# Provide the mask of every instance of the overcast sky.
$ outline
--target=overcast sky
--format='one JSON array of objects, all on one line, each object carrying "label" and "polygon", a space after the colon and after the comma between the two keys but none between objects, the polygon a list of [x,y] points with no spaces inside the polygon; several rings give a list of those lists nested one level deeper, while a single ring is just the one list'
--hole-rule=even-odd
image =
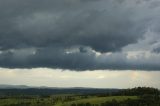
[{"label": "overcast sky", "polygon": [[[157,84],[160,83],[160,77],[158,80],[157,74],[160,75],[160,13],[159,15],[160,7],[160,0],[44,0],[0,0],[0,74],[0,83],[9,83],[13,84],[17,82],[18,78],[22,80],[18,84],[40,85],[44,85],[39,83],[45,82],[47,86],[78,86],[73,80],[79,82],[79,86],[108,87],[126,87],[142,85],[147,86],[154,86],[160,88]],[[33,76],[29,77],[32,81],[36,75],[42,74],[37,78],[41,79],[50,73],[57,76],[47,77],[39,82],[34,81],[29,83],[25,78],[33,72]],[[138,75],[138,80],[132,80],[132,74]],[[70,76],[67,83],[61,76]],[[16,75],[16,77],[9,77],[10,73]],[[55,77],[55,84],[51,84]],[[88,79],[79,76],[88,76]],[[98,84],[98,82],[103,82],[104,85]],[[148,75],[151,79],[145,79]],[[98,80],[98,75],[102,79]],[[91,83],[95,81],[95,85]],[[101,76],[97,73],[103,74]],[[87,79],[86,83],[83,82]],[[126,78],[126,81],[122,78]],[[117,86],[114,85],[115,82]],[[58,85],[59,80],[60,84]],[[117,84],[121,83],[121,85]]]}]

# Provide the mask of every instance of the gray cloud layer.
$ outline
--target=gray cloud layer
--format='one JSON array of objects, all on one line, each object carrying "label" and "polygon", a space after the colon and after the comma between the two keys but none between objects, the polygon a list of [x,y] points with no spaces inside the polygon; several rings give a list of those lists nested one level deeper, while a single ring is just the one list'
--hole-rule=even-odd
[{"label": "gray cloud layer", "polygon": [[62,0],[64,1],[56,0],[26,0],[1,0],[0,3],[0,67],[17,68],[22,68],[45,67],[79,70],[83,70],[90,69],[88,70],[101,69],[130,69],[153,70],[160,70],[159,61],[160,63],[159,49],[160,45],[159,41],[160,39],[159,34],[160,28],[158,23],[160,16],[158,12],[160,9],[160,2],[157,0],[137,0],[133,1],[123,0]]}]

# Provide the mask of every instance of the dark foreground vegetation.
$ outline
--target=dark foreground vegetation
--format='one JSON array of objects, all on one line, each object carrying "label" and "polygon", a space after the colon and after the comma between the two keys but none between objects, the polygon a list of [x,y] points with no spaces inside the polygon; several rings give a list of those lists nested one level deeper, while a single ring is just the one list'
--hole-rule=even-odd
[{"label": "dark foreground vegetation", "polygon": [[160,92],[158,89],[145,87],[136,87],[138,88],[120,90],[114,89],[110,90],[104,89],[89,89],[91,88],[86,89],[82,88],[68,89],[20,89],[0,89],[0,106],[160,106]]}]

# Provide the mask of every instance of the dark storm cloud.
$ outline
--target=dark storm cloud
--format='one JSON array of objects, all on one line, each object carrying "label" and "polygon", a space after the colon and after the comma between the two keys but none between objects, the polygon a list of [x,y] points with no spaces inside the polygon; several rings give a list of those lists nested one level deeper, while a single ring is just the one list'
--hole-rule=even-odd
[{"label": "dark storm cloud", "polygon": [[[145,0],[128,1],[126,0],[65,0],[33,0],[1,0],[0,3],[0,67],[21,68],[44,67],[82,70],[91,69],[130,69],[130,67],[138,62],[136,61],[130,62],[126,56],[126,54],[123,58],[123,53],[120,53],[121,49],[125,47],[132,44],[137,43],[140,39],[144,39],[144,35],[148,29],[148,25],[150,25],[158,17],[156,10],[157,6],[153,9],[153,2]],[[142,62],[136,65],[134,69],[153,69],[157,67],[149,63]],[[111,51],[112,53],[119,52],[118,56],[113,55],[112,58],[102,54],[97,57],[97,53],[106,53]],[[149,65],[145,68],[141,67],[146,64]],[[157,31],[156,26],[154,26]],[[159,67],[156,69],[160,69]]]},{"label": "dark storm cloud", "polygon": [[[2,49],[20,48],[27,47],[43,47],[54,46],[54,45],[66,48],[69,47],[80,45],[84,46],[88,46],[92,48],[97,51],[103,52],[114,51],[120,50],[123,47],[131,43],[135,43],[138,38],[142,37],[142,33],[144,32],[144,27],[143,23],[141,24],[136,23],[132,18],[133,13],[131,9],[127,8],[122,8],[123,4],[116,4],[119,3],[112,0],[106,1],[100,0],[102,1],[93,0],[95,1],[87,0],[88,1],[82,0],[68,0],[60,1],[56,0],[52,1],[48,0],[49,1],[43,1],[41,0],[37,2],[35,1],[16,0],[14,1],[7,0],[5,1],[1,1],[1,29],[0,44]],[[125,9],[130,9],[126,11]]]},{"label": "dark storm cloud", "polygon": [[[145,54],[143,53],[139,54],[135,57],[131,57],[127,54],[118,52],[116,53],[110,53],[98,55],[93,51],[89,48],[83,48],[83,50],[81,46],[81,48],[74,50],[74,49],[65,51],[62,49],[57,48],[51,49],[53,48],[37,49],[35,53],[33,48],[33,50],[27,50],[7,51],[6,53],[2,53],[1,55],[0,62],[1,67],[16,68],[32,68],[43,67],[54,68],[67,69],[80,71],[85,70],[107,69],[120,70],[159,70],[160,68],[159,64],[160,60],[159,61],[160,56],[153,56],[150,58],[146,58]],[[18,55],[16,54],[19,53]]]},{"label": "dark storm cloud", "polygon": [[156,48],[155,49],[154,47],[153,52],[158,53],[160,53],[160,47]]}]

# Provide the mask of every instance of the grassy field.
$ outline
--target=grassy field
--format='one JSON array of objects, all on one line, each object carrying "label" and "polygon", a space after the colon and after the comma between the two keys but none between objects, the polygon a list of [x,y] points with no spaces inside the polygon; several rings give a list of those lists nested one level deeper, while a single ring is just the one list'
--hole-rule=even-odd
[{"label": "grassy field", "polygon": [[114,99],[118,101],[123,101],[129,99],[138,99],[138,97],[136,96],[111,96],[109,97],[92,97],[85,99],[81,99],[68,102],[61,103],[61,102],[56,104],[55,106],[71,106],[71,104],[76,103],[74,104],[83,103],[88,103],[95,104],[99,104],[103,103],[107,101],[112,101]]},{"label": "grassy field", "polygon": [[114,99],[118,101],[122,101],[128,99],[128,98],[133,99],[138,99],[138,97],[136,96],[116,96],[102,97],[90,96],[86,98],[80,98],[80,97],[75,95],[74,97],[73,95],[74,99],[75,100],[68,101],[64,101],[63,98],[67,96],[57,96],[57,98],[62,98],[60,99],[55,103],[53,98],[51,97],[46,98],[42,98],[38,97],[39,98],[23,99],[19,98],[15,99],[17,98],[4,99],[0,99],[0,106],[15,106],[13,105],[19,106],[23,106],[25,103],[25,106],[71,106],[71,104],[76,103],[74,104],[83,103],[99,104],[106,102],[106,101],[110,101]]},{"label": "grassy field", "polygon": [[44,99],[40,98],[26,99],[18,99],[12,98],[14,99],[0,99],[0,106],[8,106],[12,105],[10,106],[15,105],[22,105],[23,106],[25,103],[25,105],[28,104],[28,106],[35,106],[42,105],[49,106],[53,106],[53,102],[50,98],[46,98]]}]

